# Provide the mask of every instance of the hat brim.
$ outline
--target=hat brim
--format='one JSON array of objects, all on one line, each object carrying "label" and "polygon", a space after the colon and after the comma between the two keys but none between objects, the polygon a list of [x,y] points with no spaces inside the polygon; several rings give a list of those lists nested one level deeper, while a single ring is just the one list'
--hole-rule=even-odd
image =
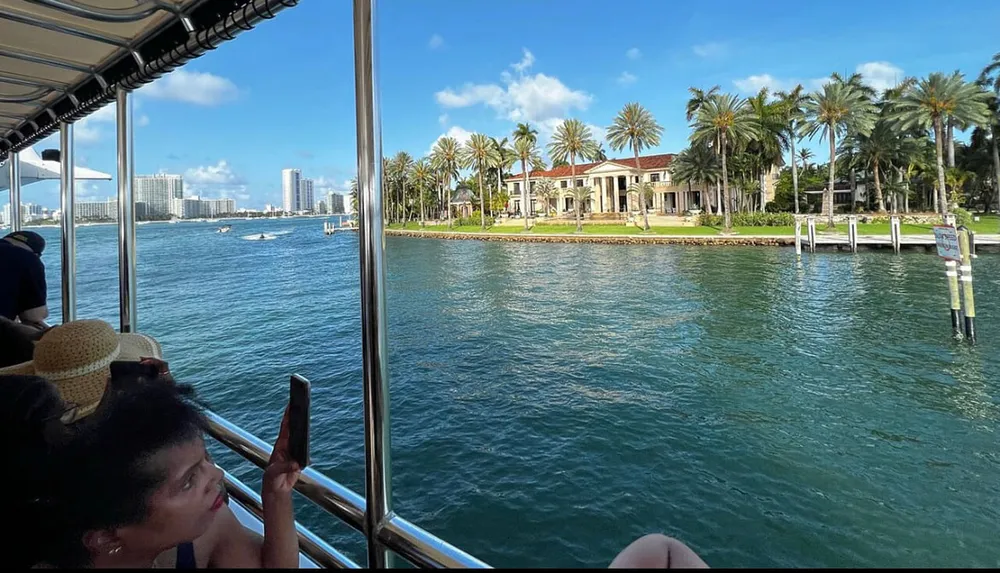
[{"label": "hat brim", "polygon": [[[93,413],[103,398],[110,372],[108,367],[74,379],[64,379],[55,384],[61,395],[68,405],[73,406],[73,410],[62,419],[66,423],[74,422]],[[134,333],[118,333],[120,351],[115,361],[138,361],[144,358],[151,358],[162,359],[162,350],[160,344],[154,339],[146,335]],[[94,387],[99,384],[103,389],[99,395],[92,391],[83,393],[94,396],[83,403],[69,399],[64,392],[65,387],[80,385]],[[30,361],[0,369],[0,375],[36,375],[33,361]]]}]

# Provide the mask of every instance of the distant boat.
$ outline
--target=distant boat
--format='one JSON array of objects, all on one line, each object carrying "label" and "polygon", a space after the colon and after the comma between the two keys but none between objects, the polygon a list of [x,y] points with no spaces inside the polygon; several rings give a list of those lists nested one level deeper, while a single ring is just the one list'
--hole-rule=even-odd
[{"label": "distant boat", "polygon": [[221,226],[217,231],[219,233],[227,233],[231,231],[232,226],[228,224]]}]

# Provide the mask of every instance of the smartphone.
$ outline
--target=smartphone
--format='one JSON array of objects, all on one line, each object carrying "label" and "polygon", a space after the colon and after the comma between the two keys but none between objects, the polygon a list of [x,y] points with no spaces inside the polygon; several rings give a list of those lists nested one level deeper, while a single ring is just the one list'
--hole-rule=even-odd
[{"label": "smartphone", "polygon": [[289,453],[292,459],[298,463],[299,467],[304,469],[309,463],[310,394],[310,382],[297,374],[292,374],[290,381],[289,412]]},{"label": "smartphone", "polygon": [[113,361],[110,365],[111,379],[113,383],[126,382],[126,383],[133,382],[139,379],[156,380],[160,374],[157,365],[132,361]]}]

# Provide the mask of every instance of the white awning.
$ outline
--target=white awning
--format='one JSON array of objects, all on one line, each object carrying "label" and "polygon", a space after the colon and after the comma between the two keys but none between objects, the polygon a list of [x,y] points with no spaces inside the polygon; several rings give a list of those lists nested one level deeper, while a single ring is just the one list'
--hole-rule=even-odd
[{"label": "white awning", "polygon": [[[45,161],[31,148],[20,151],[20,170],[22,186],[45,180],[58,180],[61,175],[61,166],[59,161]],[[102,180],[109,181],[113,178],[108,174],[84,167],[74,166],[74,180]],[[10,188],[10,173],[8,169],[1,169],[0,174],[0,191]]]}]

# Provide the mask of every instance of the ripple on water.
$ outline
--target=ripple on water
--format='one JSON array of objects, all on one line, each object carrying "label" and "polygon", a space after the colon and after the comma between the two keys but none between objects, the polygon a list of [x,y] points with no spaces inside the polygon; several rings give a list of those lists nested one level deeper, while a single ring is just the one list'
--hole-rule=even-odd
[{"label": "ripple on water", "polygon": [[[977,260],[980,343],[973,348],[951,340],[939,259],[921,254],[819,254],[796,261],[791,249],[513,244],[387,238],[394,506],[402,515],[498,566],[605,566],[633,537],[660,530],[686,540],[714,566],[1000,566],[995,546],[1000,490],[997,440],[1000,288],[1000,260],[986,255]],[[144,225],[138,228],[140,325],[162,341],[176,375],[195,383],[214,408],[265,439],[273,438],[292,370],[313,380],[315,466],[359,492],[364,487],[357,239],[352,233],[324,237],[319,220],[234,222],[233,234],[216,234],[214,224]],[[80,314],[115,320],[116,257],[113,227],[83,227],[78,230]],[[305,507],[300,518],[362,560],[358,536]],[[58,316],[58,249],[46,253],[54,316]],[[221,460],[253,484],[260,474],[223,452]],[[264,233],[271,241],[240,241]]]}]

